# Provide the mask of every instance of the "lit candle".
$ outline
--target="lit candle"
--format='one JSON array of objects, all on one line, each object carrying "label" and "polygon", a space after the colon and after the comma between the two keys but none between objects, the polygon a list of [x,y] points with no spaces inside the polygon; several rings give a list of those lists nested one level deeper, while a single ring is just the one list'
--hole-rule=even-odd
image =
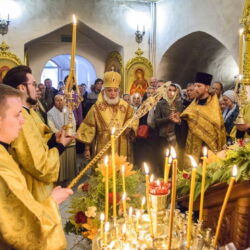
[{"label": "lit candle", "polygon": [[239,30],[239,74],[242,75],[243,73],[243,34],[244,30],[243,28]]},{"label": "lit candle", "polygon": [[104,246],[107,246],[107,237],[110,225],[109,226],[109,222],[106,222],[105,225],[104,238]]},{"label": "lit candle", "polygon": [[132,223],[133,209],[132,207],[129,207],[129,214],[128,212],[129,218],[129,222]]},{"label": "lit candle", "polygon": [[168,180],[170,167],[169,164],[169,149],[166,150],[165,162],[164,177],[164,182],[167,182]]},{"label": "lit candle", "polygon": [[145,175],[146,183],[146,194],[147,208],[148,214],[150,209],[149,202],[149,169],[147,164],[145,162],[144,164]]},{"label": "lit candle", "polygon": [[101,222],[100,229],[100,239],[103,240],[103,236],[104,226],[104,213],[101,213],[100,218],[100,224]]},{"label": "lit candle", "polygon": [[136,213],[136,231],[138,234],[139,230],[139,220],[141,215],[140,210],[137,210]]},{"label": "lit candle", "polygon": [[172,174],[172,182],[171,199],[170,215],[169,224],[169,234],[168,249],[170,250],[171,248],[172,236],[173,226],[174,214],[176,199],[176,190],[177,172],[177,162],[175,149],[172,146],[171,149],[171,158],[173,159]]},{"label": "lit candle", "polygon": [[237,167],[235,164],[232,171],[232,177],[231,177],[229,185],[223,203],[220,213],[218,222],[215,235],[214,243],[214,247],[216,247],[220,231],[221,226],[224,213],[230,196],[230,194],[234,184],[236,176],[237,176]]},{"label": "lit candle", "polygon": [[108,220],[109,212],[109,170],[108,161],[108,157],[107,155],[104,159],[105,169],[105,222],[109,221]]},{"label": "lit candle", "polygon": [[145,197],[143,197],[141,203],[141,210],[143,211],[144,210],[144,206],[146,201]]},{"label": "lit candle", "polygon": [[192,163],[193,168],[192,168],[191,185],[190,189],[189,204],[188,217],[187,240],[187,248],[190,248],[191,242],[192,223],[192,221],[193,205],[194,199],[195,181],[196,176],[196,172],[197,164],[193,157],[191,156],[189,156]]},{"label": "lit candle", "polygon": [[75,15],[73,15],[73,25],[72,38],[72,42],[71,57],[71,61],[70,68],[73,72],[74,71],[75,65],[75,61],[76,45],[76,37],[77,23]]},{"label": "lit candle", "polygon": [[205,186],[206,174],[206,170],[207,154],[207,147],[204,147],[203,150],[203,158],[202,175],[201,192],[200,201],[199,218],[200,223],[202,220],[203,222],[203,212],[204,200]]},{"label": "lit candle", "polygon": [[123,209],[123,214],[125,218],[127,216],[126,205],[126,192],[124,192],[122,197]]},{"label": "lit candle", "polygon": [[122,227],[122,231],[123,241],[126,241],[126,234],[127,228],[125,222]]},{"label": "lit candle", "polygon": [[122,183],[123,193],[127,192],[126,191],[125,178],[125,165],[122,165],[121,174],[122,172]]},{"label": "lit candle", "polygon": [[115,135],[114,137],[115,132],[115,128],[112,128],[111,135],[111,149],[112,161],[112,165],[113,181],[113,218],[115,222],[117,216],[116,205],[116,174],[115,157]]}]

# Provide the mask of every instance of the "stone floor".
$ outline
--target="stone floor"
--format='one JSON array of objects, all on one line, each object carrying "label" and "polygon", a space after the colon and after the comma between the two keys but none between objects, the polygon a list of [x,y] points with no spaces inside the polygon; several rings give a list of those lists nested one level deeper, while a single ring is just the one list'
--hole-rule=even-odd
[{"label": "stone floor", "polygon": [[[88,241],[84,240],[83,237],[74,235],[75,234],[68,234],[70,235],[66,235],[67,243],[67,250],[90,250],[92,249],[91,245],[88,244]],[[64,225],[70,216],[70,214],[66,212],[69,210],[70,199],[68,199],[60,205],[60,211],[63,225]],[[82,168],[82,164],[84,161],[84,160],[81,155],[77,155],[77,166],[80,171]],[[79,184],[84,182],[87,179],[86,174],[79,182]],[[77,186],[72,189],[75,191]]]}]

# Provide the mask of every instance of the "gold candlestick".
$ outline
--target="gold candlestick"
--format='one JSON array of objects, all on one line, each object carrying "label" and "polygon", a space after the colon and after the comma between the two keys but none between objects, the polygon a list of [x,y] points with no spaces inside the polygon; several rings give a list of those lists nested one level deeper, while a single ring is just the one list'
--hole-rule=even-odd
[{"label": "gold candlestick", "polygon": [[164,177],[164,182],[167,182],[168,180],[170,167],[169,164],[169,149],[166,150],[165,162]]},{"label": "gold candlestick", "polygon": [[100,218],[100,224],[101,222],[100,227],[100,239],[103,240],[104,230],[104,213],[101,213]]},{"label": "gold candlestick", "polygon": [[123,214],[126,219],[127,216],[126,203],[126,199],[127,195],[126,197],[126,192],[124,192],[122,198],[123,208],[123,212],[124,210]]},{"label": "gold candlestick", "polygon": [[201,222],[203,219],[203,212],[204,200],[205,186],[206,174],[206,170],[207,154],[207,149],[205,146],[203,149],[203,161],[202,176],[201,191],[200,202],[199,221]]},{"label": "gold candlestick", "polygon": [[116,206],[116,174],[115,157],[115,135],[114,137],[115,132],[115,128],[112,128],[111,135],[111,148],[112,160],[112,164],[113,180],[113,218],[115,222],[116,220],[117,215]]},{"label": "gold candlestick", "polygon": [[122,175],[122,183],[123,193],[127,192],[126,191],[125,178],[125,165],[122,165],[121,173]]},{"label": "gold candlestick", "polygon": [[225,197],[223,203],[220,213],[218,222],[215,235],[214,244],[214,248],[215,246],[216,248],[219,235],[222,222],[222,221],[227,204],[235,181],[235,179],[237,175],[237,167],[236,164],[233,168],[232,175]]},{"label": "gold candlestick", "polygon": [[105,169],[105,222],[109,221],[108,220],[109,214],[109,168],[108,161],[108,157],[107,155],[104,159]]},{"label": "gold candlestick", "polygon": [[176,190],[177,172],[177,164],[176,153],[173,147],[171,147],[171,156],[173,160],[172,173],[172,183],[171,200],[170,216],[169,223],[169,234],[168,249],[170,250],[171,248],[172,240],[173,222],[174,218],[174,214],[176,198]]},{"label": "gold candlestick", "polygon": [[239,31],[239,74],[242,75],[243,75],[243,36],[244,30],[242,27]]},{"label": "gold candlestick", "polygon": [[189,202],[188,219],[187,237],[187,248],[190,248],[191,244],[191,240],[192,224],[192,218],[193,208],[194,196],[195,184],[196,172],[197,164],[193,157],[191,156],[189,156],[192,163],[193,168],[192,169],[191,184],[190,191]]}]

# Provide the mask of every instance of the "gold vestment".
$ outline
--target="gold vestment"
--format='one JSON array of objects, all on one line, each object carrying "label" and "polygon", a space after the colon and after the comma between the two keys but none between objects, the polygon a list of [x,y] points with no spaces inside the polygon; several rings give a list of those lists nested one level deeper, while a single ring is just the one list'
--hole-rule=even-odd
[{"label": "gold vestment", "polygon": [[[95,150],[94,154],[98,153],[110,140],[111,136],[111,130],[114,126],[118,130],[122,128],[128,119],[129,120],[133,115],[133,109],[128,103],[121,99],[117,105],[111,105],[107,104],[103,97],[103,92],[98,97],[97,102],[92,106],[83,122],[81,124],[77,132],[79,140],[80,140],[87,144],[91,144],[95,139]],[[120,155],[127,156],[129,161],[132,156],[132,151],[129,139],[127,135],[124,132],[116,141],[116,152]],[[132,127],[133,131],[136,132],[138,125],[136,122]]]},{"label": "gold vestment", "polygon": [[59,154],[58,149],[54,147],[50,149],[48,148],[47,143],[50,134],[47,126],[32,116],[37,116],[34,111],[30,108],[30,115],[23,107],[22,113],[25,121],[19,134],[17,138],[11,145],[11,153],[13,157],[18,164],[26,180],[29,191],[30,191],[35,199],[42,202],[47,199],[50,195],[53,187],[53,182],[56,182],[58,178],[60,164],[59,159]]},{"label": "gold vestment", "polygon": [[[188,125],[188,132],[186,144],[185,149],[185,154],[192,155],[198,163],[199,162],[203,146],[206,145],[212,152],[220,151],[226,143],[226,133],[224,125],[224,121],[221,112],[217,96],[213,95],[208,97],[206,104],[202,105],[198,105],[196,100],[191,103],[183,112],[181,115],[182,118],[187,121]],[[185,166],[190,166],[189,161],[186,156],[184,162]]]},{"label": "gold vestment", "polygon": [[25,179],[16,163],[4,147],[0,144],[0,222],[0,250],[14,249],[27,250],[61,250],[66,248],[66,242],[57,205],[53,199],[49,197],[42,202],[37,202],[27,188]]}]

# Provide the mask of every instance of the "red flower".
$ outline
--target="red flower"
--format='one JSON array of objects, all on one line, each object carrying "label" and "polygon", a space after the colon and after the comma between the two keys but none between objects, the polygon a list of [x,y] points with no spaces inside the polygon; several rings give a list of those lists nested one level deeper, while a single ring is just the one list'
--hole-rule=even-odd
[{"label": "red flower", "polygon": [[88,192],[89,187],[89,183],[84,183],[82,186],[82,191],[84,192]]},{"label": "red flower", "polygon": [[75,222],[78,224],[82,224],[87,223],[87,217],[84,212],[80,211],[75,215]]},{"label": "red flower", "polygon": [[[113,192],[112,192],[110,193],[109,194],[109,204],[113,204]],[[119,193],[116,193],[116,201],[118,204],[120,200],[120,196]]]},{"label": "red flower", "polygon": [[183,173],[183,178],[188,179],[190,179],[190,174],[186,173]]},{"label": "red flower", "polygon": [[240,147],[244,147],[245,146],[244,139],[239,139],[238,142]]}]

